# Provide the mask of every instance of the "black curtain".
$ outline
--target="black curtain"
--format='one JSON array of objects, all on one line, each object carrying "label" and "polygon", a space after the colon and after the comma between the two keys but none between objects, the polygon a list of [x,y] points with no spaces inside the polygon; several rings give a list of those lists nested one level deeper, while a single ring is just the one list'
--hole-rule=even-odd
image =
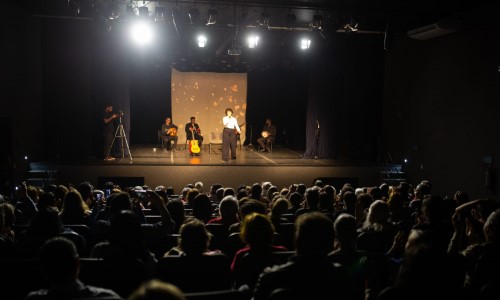
[{"label": "black curtain", "polygon": [[381,107],[383,92],[384,53],[382,35],[357,34],[353,35],[339,34],[334,36],[311,62],[309,73],[309,87],[306,126],[306,147],[302,158],[328,158],[348,160],[376,160],[381,120]]}]

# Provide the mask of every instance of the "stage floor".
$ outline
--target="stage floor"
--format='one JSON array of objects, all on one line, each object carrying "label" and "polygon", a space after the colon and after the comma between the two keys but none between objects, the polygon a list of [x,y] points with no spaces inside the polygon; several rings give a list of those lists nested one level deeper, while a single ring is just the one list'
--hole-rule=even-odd
[{"label": "stage floor", "polygon": [[184,145],[180,146],[174,151],[166,151],[156,145],[139,145],[131,146],[130,149],[132,160],[127,154],[127,150],[124,151],[125,155],[116,156],[117,159],[113,161],[92,161],[92,163],[119,164],[157,164],[194,165],[223,165],[227,164],[234,165],[259,165],[264,166],[281,165],[294,166],[315,165],[319,166],[332,165],[337,165],[341,162],[331,159],[315,159],[301,158],[302,153],[290,149],[275,145],[272,152],[263,152],[257,151],[257,148],[251,148],[242,145],[237,147],[237,160],[222,161],[222,149],[221,144],[205,144],[202,148],[198,156],[191,156],[188,148],[184,150]]},{"label": "stage floor", "polygon": [[131,146],[131,158],[127,156],[111,161],[94,158],[82,161],[53,162],[50,168],[56,169],[58,173],[58,181],[62,183],[89,181],[98,187],[108,180],[123,185],[130,186],[146,184],[152,187],[161,185],[174,187],[175,191],[180,191],[186,184],[201,181],[208,187],[216,182],[226,186],[236,188],[242,184],[249,185],[258,182],[270,181],[279,188],[286,187],[293,183],[303,183],[310,187],[318,178],[338,189],[345,183],[349,182],[355,186],[370,186],[379,185],[381,181],[381,172],[395,170],[401,166],[362,162],[349,162],[333,159],[322,159],[301,158],[302,153],[280,146],[275,146],[272,152],[259,152],[243,146],[237,150],[237,159],[226,162],[222,161],[220,144],[205,145],[199,156],[191,156],[189,150],[184,150],[184,145],[180,145],[176,151],[164,151],[156,145],[137,145]]}]

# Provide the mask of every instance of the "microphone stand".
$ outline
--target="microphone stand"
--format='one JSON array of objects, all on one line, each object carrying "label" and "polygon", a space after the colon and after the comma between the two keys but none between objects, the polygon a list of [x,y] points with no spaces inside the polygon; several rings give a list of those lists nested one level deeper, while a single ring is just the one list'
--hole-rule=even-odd
[{"label": "microphone stand", "polygon": [[253,133],[252,126],[248,126],[250,129],[250,139],[249,143],[246,147],[246,149],[250,150],[255,151],[255,149],[252,143]]},{"label": "microphone stand", "polygon": [[316,125],[317,125],[315,133],[315,152],[314,159],[318,159],[318,153],[319,139],[319,135],[320,127],[319,122],[320,121],[316,120]]}]

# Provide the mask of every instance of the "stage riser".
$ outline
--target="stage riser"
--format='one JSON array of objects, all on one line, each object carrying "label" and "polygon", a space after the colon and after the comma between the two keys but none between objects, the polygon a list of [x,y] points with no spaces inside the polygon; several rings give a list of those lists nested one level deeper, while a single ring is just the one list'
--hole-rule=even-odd
[{"label": "stage riser", "polygon": [[327,181],[357,180],[359,186],[372,186],[380,184],[380,171],[386,171],[386,167],[370,166],[266,166],[224,165],[219,166],[207,165],[91,165],[57,165],[58,173],[58,180],[60,184],[71,183],[75,184],[85,181],[89,181],[97,187],[98,177],[144,177],[144,182],[151,187],[161,185],[173,187],[178,194],[186,184],[201,181],[205,184],[206,190],[214,183],[219,183],[223,185],[235,188],[242,184],[250,185],[256,182],[270,181],[279,188],[286,187],[293,183],[303,183],[310,187],[316,178],[323,178]]}]

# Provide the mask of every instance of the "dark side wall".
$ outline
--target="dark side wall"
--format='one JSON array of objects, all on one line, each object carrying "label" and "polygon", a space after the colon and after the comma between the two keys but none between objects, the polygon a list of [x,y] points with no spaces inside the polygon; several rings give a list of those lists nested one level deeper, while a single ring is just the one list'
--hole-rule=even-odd
[{"label": "dark side wall", "polygon": [[402,162],[405,157],[409,160],[406,166],[410,183],[416,184],[425,179],[434,183],[433,187],[436,194],[452,196],[458,189],[467,192],[472,198],[485,197],[495,197],[499,178],[493,178],[492,187],[486,187],[486,165],[483,161],[483,156],[493,157],[493,166],[498,166],[500,147],[498,136],[500,127],[498,115],[500,90],[500,56],[499,21],[494,12],[498,12],[498,8],[489,7],[462,17],[462,28],[459,32],[427,40],[414,40],[404,35],[395,36],[391,47],[386,56],[385,90],[383,112],[384,151],[397,162]]}]

